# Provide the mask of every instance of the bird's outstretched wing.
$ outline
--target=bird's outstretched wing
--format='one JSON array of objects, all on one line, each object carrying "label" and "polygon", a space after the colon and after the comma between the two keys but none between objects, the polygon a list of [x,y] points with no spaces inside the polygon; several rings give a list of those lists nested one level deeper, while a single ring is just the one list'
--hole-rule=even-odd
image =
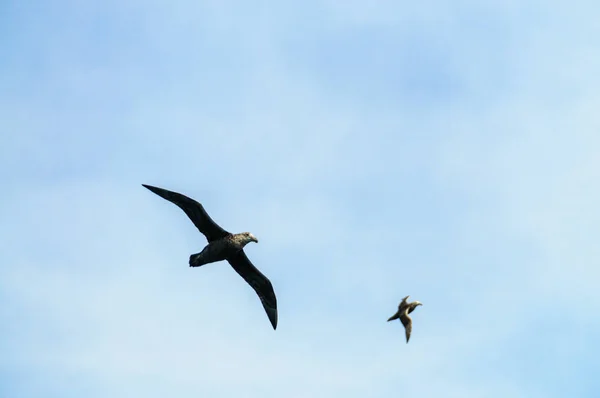
[{"label": "bird's outstretched wing", "polygon": [[412,330],[412,320],[406,311],[405,313],[400,316],[400,319],[405,329],[406,338],[406,342],[408,343]]},{"label": "bird's outstretched wing", "polygon": [[182,194],[156,187],[144,184],[142,184],[143,186],[159,196],[175,204],[182,209],[202,234],[204,234],[209,242],[222,238],[230,234],[229,232],[225,230],[212,220],[200,203]]},{"label": "bird's outstretched wing", "polygon": [[404,297],[400,303],[398,307],[399,311],[405,306],[407,305],[407,300],[410,296],[408,295]]},{"label": "bird's outstretched wing", "polygon": [[255,291],[259,297],[272,325],[273,328],[276,329],[278,320],[277,305],[276,297],[271,283],[268,278],[261,273],[251,262],[242,249],[237,254],[229,258],[228,261],[233,268]]}]

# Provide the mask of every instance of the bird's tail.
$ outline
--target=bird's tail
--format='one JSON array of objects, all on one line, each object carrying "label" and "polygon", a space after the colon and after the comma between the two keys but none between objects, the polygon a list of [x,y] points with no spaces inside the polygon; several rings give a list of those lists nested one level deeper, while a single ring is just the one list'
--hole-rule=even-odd
[{"label": "bird's tail", "polygon": [[199,253],[198,253],[190,255],[189,262],[189,266],[192,267],[198,267],[205,264],[207,262],[205,262],[201,252]]},{"label": "bird's tail", "polygon": [[388,322],[396,319],[399,319],[399,313],[397,313],[395,314],[387,320]]}]

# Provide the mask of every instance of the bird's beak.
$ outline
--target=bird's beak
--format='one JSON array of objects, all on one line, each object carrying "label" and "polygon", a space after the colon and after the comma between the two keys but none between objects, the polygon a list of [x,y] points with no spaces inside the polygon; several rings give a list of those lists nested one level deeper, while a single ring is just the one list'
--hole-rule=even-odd
[{"label": "bird's beak", "polygon": [[252,241],[255,241],[253,242],[258,243],[258,239],[253,235],[252,236]]}]

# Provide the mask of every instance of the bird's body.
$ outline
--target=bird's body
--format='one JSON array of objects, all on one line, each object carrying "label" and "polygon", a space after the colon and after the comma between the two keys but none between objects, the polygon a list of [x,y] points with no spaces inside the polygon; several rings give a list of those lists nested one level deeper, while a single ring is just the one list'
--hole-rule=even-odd
[{"label": "bird's body", "polygon": [[399,318],[405,329],[406,340],[407,344],[411,336],[412,328],[412,320],[409,315],[418,306],[423,304],[417,301],[409,303],[408,304],[407,300],[409,296],[405,296],[399,305],[397,312],[393,316],[388,319],[388,322]]},{"label": "bird's body", "polygon": [[244,233],[240,234],[231,234],[225,237],[208,243],[202,251],[190,256],[189,265],[192,267],[197,267],[206,264],[226,260],[244,248],[245,245],[250,242],[243,239],[247,236]]},{"label": "bird's body", "polygon": [[205,264],[226,260],[234,269],[255,291],[259,297],[274,329],[276,329],[278,316],[277,311],[277,300],[271,282],[250,262],[243,249],[249,242],[259,242],[251,233],[247,232],[233,234],[225,230],[213,221],[200,203],[184,195],[153,186],[141,184],[146,188],[165,199],[175,204],[182,209],[198,229],[207,238],[208,243],[201,252],[190,255],[189,262],[189,267],[198,267]]}]

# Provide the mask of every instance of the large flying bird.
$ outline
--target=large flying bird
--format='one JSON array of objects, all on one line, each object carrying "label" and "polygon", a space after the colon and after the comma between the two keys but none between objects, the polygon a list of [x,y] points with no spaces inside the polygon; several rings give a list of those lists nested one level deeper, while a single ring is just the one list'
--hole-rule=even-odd
[{"label": "large flying bird", "polygon": [[409,315],[418,306],[423,304],[418,301],[408,303],[407,300],[410,296],[405,296],[401,302],[398,307],[398,311],[394,315],[388,319],[388,322],[396,319],[400,319],[405,329],[406,338],[406,342],[408,343],[412,330],[412,320]]},{"label": "large flying bird", "polygon": [[164,189],[148,185],[142,184],[145,188],[173,203],[183,210],[202,234],[207,238],[208,243],[201,252],[191,255],[189,259],[189,267],[196,267],[218,261],[227,260],[233,268],[255,291],[259,297],[272,325],[273,329],[276,329],[278,318],[276,297],[271,282],[251,262],[243,251],[244,246],[251,242],[258,242],[257,238],[249,232],[234,234],[225,230],[212,220],[200,203],[184,195]]}]

